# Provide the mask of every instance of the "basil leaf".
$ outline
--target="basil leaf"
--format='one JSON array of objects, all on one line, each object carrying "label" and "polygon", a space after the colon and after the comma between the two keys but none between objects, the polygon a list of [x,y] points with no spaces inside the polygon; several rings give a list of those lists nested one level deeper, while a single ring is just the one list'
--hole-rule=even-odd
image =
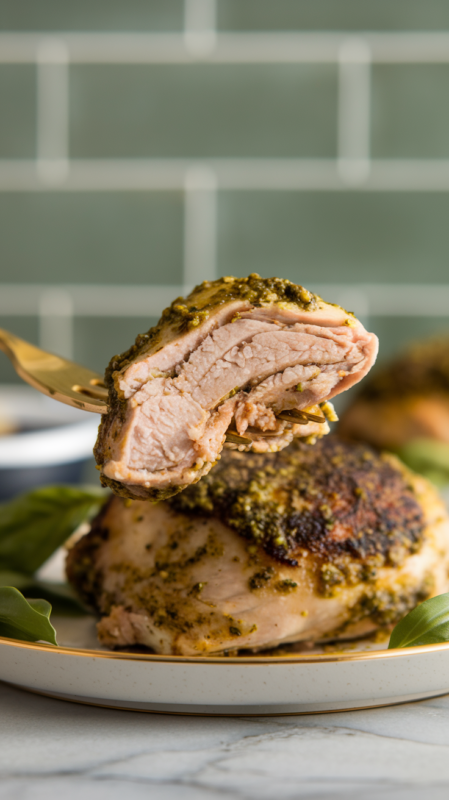
[{"label": "basil leaf", "polygon": [[48,602],[42,599],[27,601],[24,597],[16,588],[4,587],[0,589],[0,636],[10,638],[34,642],[43,640],[57,646],[56,632],[49,620],[52,607]]},{"label": "basil leaf", "polygon": [[62,545],[82,522],[97,513],[109,494],[101,489],[94,487],[86,489],[66,486],[55,486],[38,489],[0,505],[0,562],[2,569],[15,571],[31,575]]},{"label": "basil leaf", "polygon": [[438,486],[443,486],[449,484],[449,444],[432,439],[424,438],[417,438],[410,441],[402,447],[397,449],[396,453],[404,463],[416,472],[426,477]]},{"label": "basil leaf", "polygon": [[28,575],[13,571],[0,569],[0,588],[13,586],[23,592],[27,587],[31,585],[33,579]]},{"label": "basil leaf", "polygon": [[389,649],[410,647],[445,642],[449,641],[449,593],[445,593],[424,601],[402,619],[394,628],[390,638]]},{"label": "basil leaf", "polygon": [[13,586],[22,592],[27,599],[34,598],[41,598],[51,603],[54,613],[73,616],[78,616],[90,613],[81,603],[68,583],[48,581],[36,579],[31,576],[21,573],[10,571],[0,569],[0,587]]}]

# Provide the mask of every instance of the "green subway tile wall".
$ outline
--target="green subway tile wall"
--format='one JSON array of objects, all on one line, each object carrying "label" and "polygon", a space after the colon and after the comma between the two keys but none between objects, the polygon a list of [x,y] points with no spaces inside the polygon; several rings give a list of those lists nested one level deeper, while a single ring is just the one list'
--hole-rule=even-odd
[{"label": "green subway tile wall", "polygon": [[0,64],[0,159],[17,158],[34,158],[36,147],[36,81],[35,68],[29,65],[11,64]]},{"label": "green subway tile wall", "polygon": [[449,248],[449,193],[361,192],[255,192],[223,193],[220,200],[219,261],[220,273],[225,272],[229,263],[239,275],[256,270],[265,277],[275,272],[295,281],[328,283],[417,282],[444,283],[448,280]]},{"label": "green subway tile wall", "polygon": [[445,0],[377,0],[373,2],[363,0],[218,0],[218,28],[225,30],[239,30],[243,31],[264,30],[303,30],[372,31],[432,30],[449,29],[449,6]]},{"label": "green subway tile wall", "polygon": [[15,31],[151,31],[181,30],[183,26],[184,12],[182,0],[98,0],[77,0],[73,3],[68,0],[2,0],[0,4],[0,30]]},{"label": "green subway tile wall", "polygon": [[[352,286],[370,325],[381,336],[381,358],[388,357],[407,341],[449,326],[449,4],[440,0],[375,0],[215,0],[76,0],[1,0],[0,11],[0,325],[36,342],[42,341],[42,314],[54,315],[66,329],[65,353],[100,371],[112,354],[127,347],[137,332],[149,329],[158,310],[156,300],[146,314],[136,287],[136,310],[128,297],[127,311],[108,312],[108,286],[169,287],[166,297],[197,280],[227,274],[281,275],[306,284]],[[405,316],[379,312],[362,293],[367,284],[439,286],[440,309],[422,312],[416,299]],[[48,287],[85,286],[86,307],[77,295],[74,318],[63,315]],[[104,286],[98,318],[88,303],[91,284]],[[0,382],[17,380],[6,358],[0,357]],[[392,47],[389,34],[405,35],[407,57],[398,39]],[[447,315],[440,299],[447,287]],[[209,32],[215,19],[217,38]]]},{"label": "green subway tile wall", "polygon": [[116,318],[107,317],[102,319],[82,318],[78,319],[74,327],[74,359],[80,363],[89,364],[91,368],[101,373],[113,355],[122,352],[134,341],[137,333],[146,331],[157,322],[157,318],[151,317]]},{"label": "green subway tile wall", "polygon": [[74,158],[184,157],[189,158],[229,157],[336,157],[337,75],[334,65],[226,65],[192,64],[188,65],[110,66],[77,66],[71,72],[71,151]]},{"label": "green subway tile wall", "polygon": [[416,159],[449,158],[449,64],[408,64],[406,65],[376,65],[373,71],[372,96],[372,113],[373,117],[372,140],[372,157],[383,158],[409,158]]},{"label": "green subway tile wall", "polygon": [[371,328],[379,338],[382,352],[379,359],[385,361],[394,356],[399,351],[407,347],[411,341],[418,341],[440,333],[449,334],[449,326],[447,317],[433,316],[423,317],[405,316],[388,318],[371,316],[370,321]]},{"label": "green subway tile wall", "polygon": [[[351,31],[378,30],[428,30],[449,29],[449,8],[445,0],[406,0],[377,0],[371,3],[357,0],[268,0],[217,0],[217,27],[222,30],[343,30]],[[78,0],[72,3],[59,0],[2,0],[0,7],[0,30],[41,31],[176,31],[182,29],[184,22],[183,0],[120,0]]]},{"label": "green subway tile wall", "polygon": [[24,192],[0,193],[0,246],[2,250],[2,279],[17,283],[33,282],[52,283],[120,283],[130,284],[161,283],[178,285],[182,283],[182,198],[180,193],[114,192],[69,193],[53,192]]}]

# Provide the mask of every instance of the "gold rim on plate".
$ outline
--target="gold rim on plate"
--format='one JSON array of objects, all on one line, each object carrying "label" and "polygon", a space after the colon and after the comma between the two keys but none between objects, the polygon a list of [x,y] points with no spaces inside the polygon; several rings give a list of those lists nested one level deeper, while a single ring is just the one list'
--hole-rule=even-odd
[{"label": "gold rim on plate", "polygon": [[4,637],[0,637],[0,645],[5,645],[19,649],[32,650],[71,656],[123,660],[178,663],[189,663],[238,665],[243,663],[256,665],[271,664],[311,663],[340,662],[379,659],[410,656],[441,651],[449,650],[449,642],[388,650],[364,651],[353,653],[296,654],[280,656],[182,656],[106,651],[90,649],[55,646],[50,644],[27,642]]}]

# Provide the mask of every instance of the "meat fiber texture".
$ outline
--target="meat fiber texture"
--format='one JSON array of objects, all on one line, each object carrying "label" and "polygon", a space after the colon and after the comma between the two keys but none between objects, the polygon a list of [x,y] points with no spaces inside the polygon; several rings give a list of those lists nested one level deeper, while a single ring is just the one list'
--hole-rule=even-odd
[{"label": "meat fiber texture", "polygon": [[226,451],[218,466],[203,480],[172,499],[158,504],[112,497],[84,537],[68,553],[67,574],[76,591],[103,616],[97,627],[100,641],[109,648],[143,645],[161,654],[204,656],[246,650],[257,651],[291,643],[354,638],[392,625],[428,596],[448,591],[449,517],[435,489],[424,479],[408,471],[394,456],[380,456],[368,446],[347,444],[330,435],[312,446],[296,442],[281,452],[260,455]]},{"label": "meat fiber texture", "polygon": [[320,412],[319,405],[355,384],[368,372],[377,355],[377,340],[353,315],[286,280],[261,278],[254,274],[244,279],[228,277],[212,282],[204,282],[185,299],[179,298],[164,312],[158,325],[137,338],[135,345],[122,355],[113,358],[106,373],[106,382],[109,389],[109,412],[102,419],[95,451],[103,484],[111,487],[115,493],[134,498],[163,499],[178,492],[207,473],[219,458],[229,429],[252,440],[251,448],[256,452],[281,450],[296,437],[321,436],[329,431],[328,423],[312,421],[307,426],[278,419],[278,413],[290,410]]}]

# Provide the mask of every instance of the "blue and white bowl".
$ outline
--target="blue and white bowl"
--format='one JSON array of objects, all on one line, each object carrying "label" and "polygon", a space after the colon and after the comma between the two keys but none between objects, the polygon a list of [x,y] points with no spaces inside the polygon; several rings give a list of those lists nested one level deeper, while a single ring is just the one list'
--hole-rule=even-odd
[{"label": "blue and white bowl", "polygon": [[39,486],[60,483],[76,484],[82,479],[86,466],[91,459],[100,417],[59,403],[26,386],[0,386],[0,416],[11,421],[17,431],[0,436],[0,500],[6,500],[18,494]]}]

